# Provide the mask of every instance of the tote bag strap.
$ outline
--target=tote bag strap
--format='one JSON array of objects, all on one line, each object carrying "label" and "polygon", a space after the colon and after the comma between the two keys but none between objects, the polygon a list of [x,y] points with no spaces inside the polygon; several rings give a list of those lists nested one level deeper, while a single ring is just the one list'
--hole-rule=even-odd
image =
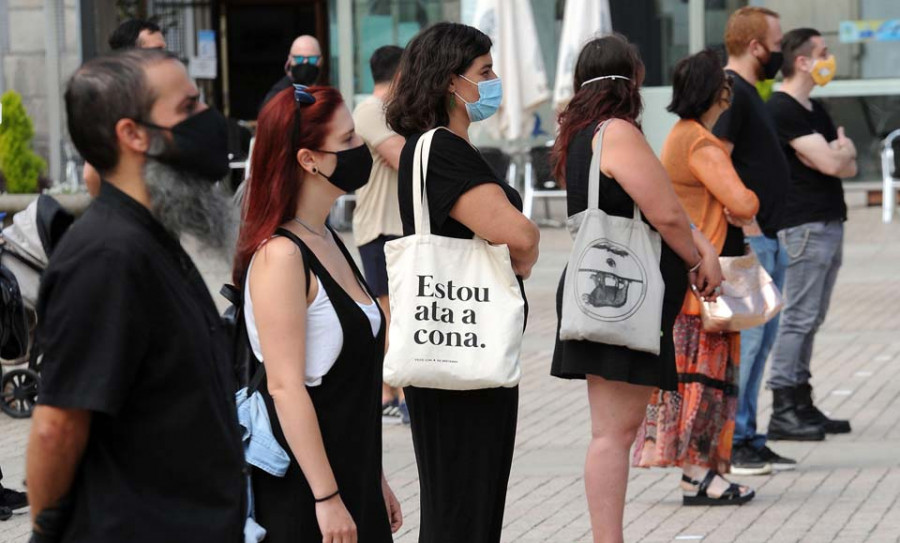
[{"label": "tote bag strap", "polygon": [[414,155],[413,170],[413,208],[415,235],[431,235],[430,213],[427,196],[426,184],[431,145],[435,134],[439,130],[448,130],[444,127],[438,127],[422,134],[417,142]]},{"label": "tote bag strap", "polygon": [[[600,124],[597,129],[597,136],[593,151],[589,173],[587,209],[594,210],[599,209],[600,175],[600,166],[602,150],[602,144],[605,130],[612,119],[607,119]],[[642,216],[638,205],[634,202],[634,208],[633,219],[636,221],[642,221]]]}]

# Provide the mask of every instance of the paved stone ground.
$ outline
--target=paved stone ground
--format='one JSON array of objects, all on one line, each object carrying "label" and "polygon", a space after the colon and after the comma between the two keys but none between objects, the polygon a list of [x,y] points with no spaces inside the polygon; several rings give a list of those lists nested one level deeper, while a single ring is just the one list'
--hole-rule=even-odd
[{"label": "paved stone ground", "polygon": [[[900,225],[881,226],[877,209],[853,209],[848,227],[844,262],[828,320],[818,335],[813,367],[818,402],[824,410],[853,420],[854,433],[811,444],[781,442],[772,445],[779,452],[801,461],[798,471],[769,476],[740,478],[740,482],[754,486],[759,494],[753,502],[738,508],[682,508],[676,470],[633,470],[626,509],[626,541],[655,542],[681,540],[760,542],[900,542],[900,383],[900,277],[896,272],[900,259]],[[571,243],[563,229],[543,229],[541,261],[526,286],[533,309],[524,345],[519,428],[506,512],[503,542],[590,542],[590,529],[583,489],[582,465],[589,435],[589,417],[584,383],[552,379],[548,374],[555,325],[554,294]],[[417,475],[408,428],[385,427],[385,464],[389,479],[402,502],[406,521],[395,541],[416,542],[419,512]],[[29,423],[0,415],[0,460],[9,486],[18,486],[23,477],[23,455]],[[25,515],[0,524],[0,543],[24,543],[28,527]],[[760,424],[767,424],[771,399],[765,391],[761,399]],[[207,274],[223,271],[207,264]]]}]

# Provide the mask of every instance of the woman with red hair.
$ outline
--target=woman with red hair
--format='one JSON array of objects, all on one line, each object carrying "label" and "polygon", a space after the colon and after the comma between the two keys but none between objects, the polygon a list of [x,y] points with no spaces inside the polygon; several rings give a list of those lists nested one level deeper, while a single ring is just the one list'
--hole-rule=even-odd
[{"label": "woman with red hair", "polygon": [[255,468],[252,474],[256,519],[267,531],[266,542],[390,542],[402,523],[399,504],[383,476],[381,461],[381,409],[380,396],[385,336],[384,319],[372,293],[337,234],[326,225],[327,214],[338,197],[366,184],[373,160],[361,138],[355,133],[352,117],[340,94],[332,88],[296,86],[278,93],[263,109],[259,118],[251,178],[248,183],[234,269],[234,281],[244,286],[244,314],[251,346],[257,359],[263,362],[265,374],[259,388],[265,400],[274,436],[291,460],[287,473],[280,478]]}]

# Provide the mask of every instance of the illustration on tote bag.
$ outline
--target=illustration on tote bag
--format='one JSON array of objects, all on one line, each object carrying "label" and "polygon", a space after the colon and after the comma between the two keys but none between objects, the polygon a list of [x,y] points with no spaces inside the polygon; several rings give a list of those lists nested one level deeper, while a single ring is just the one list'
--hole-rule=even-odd
[{"label": "illustration on tote bag", "polygon": [[589,317],[602,321],[617,321],[626,319],[639,309],[643,303],[647,292],[647,274],[642,264],[627,247],[607,239],[600,239],[591,244],[582,254],[578,263],[578,280],[576,296],[582,303],[578,306]]}]

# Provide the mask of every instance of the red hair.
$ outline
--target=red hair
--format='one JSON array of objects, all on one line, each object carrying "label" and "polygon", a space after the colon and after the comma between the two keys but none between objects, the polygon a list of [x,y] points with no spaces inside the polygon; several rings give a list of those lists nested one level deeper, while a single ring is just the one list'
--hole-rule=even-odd
[{"label": "red hair", "polygon": [[[645,69],[636,48],[622,35],[614,34],[595,39],[585,45],[580,54],[575,67],[573,87],[576,91],[572,99],[558,117],[559,129],[551,155],[551,164],[554,177],[564,188],[569,145],[576,135],[591,124],[613,118],[623,119],[641,128],[639,121],[643,106],[639,89],[645,74]],[[629,80],[610,79],[591,81],[598,77],[610,75],[624,76]]]},{"label": "red hair", "polygon": [[316,98],[315,104],[301,104],[299,129],[296,135],[295,114],[297,106],[293,96],[293,88],[284,89],[269,101],[259,114],[252,160],[251,175],[247,182],[242,209],[242,218],[233,269],[233,280],[238,287],[242,285],[252,256],[263,242],[272,236],[277,228],[295,215],[302,170],[296,159],[296,152],[301,148],[312,149],[320,148],[328,133],[333,115],[343,101],[339,91],[330,87],[311,87],[306,90]]}]

